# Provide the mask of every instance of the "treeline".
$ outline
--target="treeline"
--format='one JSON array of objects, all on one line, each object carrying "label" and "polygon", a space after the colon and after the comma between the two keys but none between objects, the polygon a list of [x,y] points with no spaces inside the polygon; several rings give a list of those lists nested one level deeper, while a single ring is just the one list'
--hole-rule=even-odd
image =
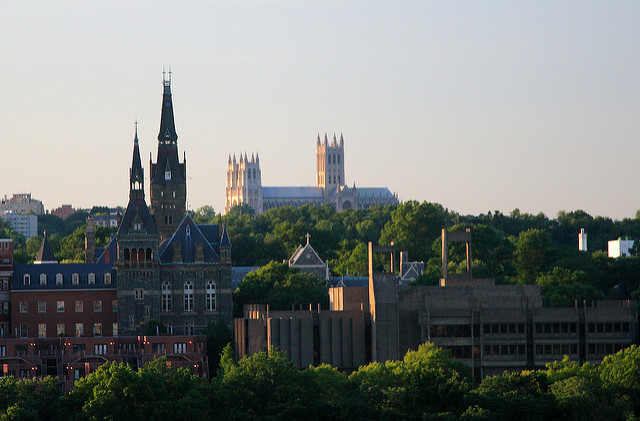
[{"label": "treeline", "polygon": [[545,370],[514,372],[486,378],[478,385],[473,382],[466,367],[451,357],[449,352],[428,343],[407,353],[402,361],[369,364],[348,375],[328,365],[297,370],[283,353],[275,351],[270,355],[262,353],[235,362],[230,346],[224,349],[219,370],[211,381],[192,375],[188,368],[170,368],[164,356],[135,371],[125,364],[107,363],[77,382],[71,393],[62,393],[57,379],[50,377],[40,380],[5,378],[0,379],[0,419],[77,420],[182,419],[190,421],[216,419],[245,420],[258,419],[285,420],[401,420],[412,419],[435,420],[635,420],[640,414],[640,349],[633,346],[605,358],[601,366],[579,365],[567,359],[547,365]]},{"label": "treeline", "polygon": [[[532,215],[515,210],[508,215],[497,211],[479,215],[461,215],[434,203],[409,201],[397,206],[375,207],[365,210],[335,211],[332,206],[271,209],[261,215],[254,215],[247,206],[238,207],[222,218],[230,233],[233,244],[232,252],[234,265],[242,266],[263,265],[273,260],[282,261],[289,258],[299,244],[304,243],[306,233],[311,234],[311,243],[320,256],[327,261],[334,275],[366,275],[368,262],[366,244],[370,241],[381,244],[395,243],[398,251],[408,251],[410,260],[425,261],[426,271],[419,283],[435,285],[441,276],[441,228],[456,231],[470,228],[472,232],[472,254],[474,278],[493,277],[498,283],[541,284],[547,304],[557,306],[573,305],[574,300],[593,300],[605,298],[640,298],[640,257],[609,259],[606,253],[607,241],[624,236],[640,239],[640,215],[620,221],[605,217],[593,217],[582,211],[560,212],[555,220],[542,214]],[[450,243],[448,271],[454,273],[466,270],[464,245]],[[588,234],[589,252],[578,252],[578,234],[583,227]]]}]

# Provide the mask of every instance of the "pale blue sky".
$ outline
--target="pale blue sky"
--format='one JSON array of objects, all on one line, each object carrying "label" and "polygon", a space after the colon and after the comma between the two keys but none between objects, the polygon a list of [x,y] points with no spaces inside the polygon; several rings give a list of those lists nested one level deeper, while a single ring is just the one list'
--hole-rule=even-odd
[{"label": "pale blue sky", "polygon": [[640,207],[640,141],[640,2],[634,1],[495,1],[443,2],[373,1],[228,1],[140,2],[33,1],[4,3],[0,17],[3,92],[0,101],[4,176],[0,178],[0,194],[30,192],[50,209],[69,202],[77,207],[126,205],[135,118],[139,119],[139,135],[148,188],[148,155],[155,154],[162,96],[161,68],[172,67],[174,106],[180,151],[187,153],[188,199],[191,209],[207,204],[223,211],[227,154],[259,151],[264,185],[312,185],[315,181],[315,140],[318,133],[345,134],[346,181],[361,186],[387,186],[404,200],[434,201],[463,214],[512,209],[555,216],[559,210],[583,209],[593,215],[632,218]]}]

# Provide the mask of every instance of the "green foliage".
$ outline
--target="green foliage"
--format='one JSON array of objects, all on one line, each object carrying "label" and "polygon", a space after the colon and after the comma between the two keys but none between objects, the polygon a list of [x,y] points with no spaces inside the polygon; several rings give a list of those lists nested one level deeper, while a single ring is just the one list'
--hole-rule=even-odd
[{"label": "green foliage", "polygon": [[289,309],[293,306],[297,307],[302,305],[306,308],[310,304],[320,303],[324,308],[328,308],[328,286],[325,280],[320,280],[311,274],[299,272],[296,268],[289,268],[288,264],[273,262],[255,271],[249,273],[240,284],[233,295],[234,309],[240,315],[245,304],[269,304],[273,310],[284,310]]},{"label": "green foliage", "polygon": [[518,279],[523,283],[532,283],[540,273],[548,267],[551,262],[552,252],[552,247],[551,236],[544,229],[530,229],[520,233],[516,246],[515,255],[515,265],[518,275]]},{"label": "green foliage", "polygon": [[206,327],[207,352],[209,369],[209,376],[213,377],[217,371],[220,365],[221,354],[224,350],[233,340],[233,333],[224,321],[218,320],[215,322],[209,322]]},{"label": "green foliage", "polygon": [[220,216],[216,214],[214,208],[208,205],[204,205],[195,211],[189,211],[190,216],[196,224],[216,224]]},{"label": "green foliage", "polygon": [[167,334],[167,328],[165,324],[160,321],[153,319],[146,324],[144,331],[145,336],[155,336],[159,334]]}]

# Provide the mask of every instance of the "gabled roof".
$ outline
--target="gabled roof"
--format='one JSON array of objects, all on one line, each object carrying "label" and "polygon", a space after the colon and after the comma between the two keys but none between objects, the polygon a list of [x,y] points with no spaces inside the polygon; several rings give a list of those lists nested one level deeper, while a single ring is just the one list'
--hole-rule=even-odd
[{"label": "gabled roof", "polygon": [[232,246],[226,227],[223,227],[222,238],[220,242],[220,246],[225,247],[230,247]]},{"label": "gabled roof", "polygon": [[101,264],[114,265],[117,259],[117,242],[114,235],[112,236],[109,243],[106,248],[103,249],[96,261],[97,264]]},{"label": "gabled roof", "polygon": [[317,266],[325,264],[308,242],[305,246],[299,245],[297,249],[289,260],[289,266]]},{"label": "gabled roof", "polygon": [[358,197],[361,198],[373,197],[376,198],[395,198],[395,197],[388,188],[384,187],[358,187],[357,189]]},{"label": "gabled roof", "polygon": [[[152,235],[158,234],[157,228],[146,203],[142,198],[131,198],[128,205],[117,232],[118,236],[136,233],[142,233]],[[142,229],[138,231],[134,231],[134,223],[142,223]]]},{"label": "gabled roof", "polygon": [[54,255],[48,240],[46,231],[45,230],[42,243],[34,263],[38,264],[49,263],[58,263]]},{"label": "gabled roof", "polygon": [[[187,213],[170,239],[162,244],[159,254],[159,259],[161,264],[170,264],[175,262],[188,263],[197,263],[201,261],[207,263],[216,263],[220,261],[219,256],[214,247],[216,244],[212,244],[209,240],[203,233],[198,225],[195,223]],[[207,228],[206,231],[217,231],[217,225],[216,228]],[[174,256],[175,252],[180,252],[180,256]],[[202,251],[202,255],[198,256],[200,247]]]}]

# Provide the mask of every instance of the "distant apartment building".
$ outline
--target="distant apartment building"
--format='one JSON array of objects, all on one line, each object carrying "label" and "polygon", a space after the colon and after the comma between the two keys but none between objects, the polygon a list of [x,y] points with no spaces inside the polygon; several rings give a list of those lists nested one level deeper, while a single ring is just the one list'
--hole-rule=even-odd
[{"label": "distant apartment building", "polygon": [[12,198],[9,198],[5,195],[0,204],[0,213],[12,212],[24,215],[32,214],[36,215],[40,215],[44,214],[44,207],[42,201],[38,200],[32,198],[30,193],[21,193],[17,194],[14,194]]},{"label": "distant apartment building", "polygon": [[37,235],[38,223],[38,216],[33,214],[22,214],[11,211],[7,211],[6,213],[1,213],[0,218],[10,223],[12,229],[23,235],[27,239],[28,239]]},{"label": "distant apartment building", "polygon": [[624,257],[625,256],[630,256],[630,251],[634,244],[634,240],[630,239],[626,237],[622,237],[615,240],[608,241],[608,256],[612,258]]},{"label": "distant apartment building", "polygon": [[92,217],[94,221],[96,226],[101,227],[118,228],[118,216],[121,211],[117,208],[110,208],[108,214],[103,214],[93,215]]},{"label": "distant apartment building", "polygon": [[73,208],[72,205],[68,204],[64,204],[62,205],[56,209],[52,209],[50,212],[51,215],[54,215],[64,220],[65,220],[70,216],[77,212],[77,209]]}]

